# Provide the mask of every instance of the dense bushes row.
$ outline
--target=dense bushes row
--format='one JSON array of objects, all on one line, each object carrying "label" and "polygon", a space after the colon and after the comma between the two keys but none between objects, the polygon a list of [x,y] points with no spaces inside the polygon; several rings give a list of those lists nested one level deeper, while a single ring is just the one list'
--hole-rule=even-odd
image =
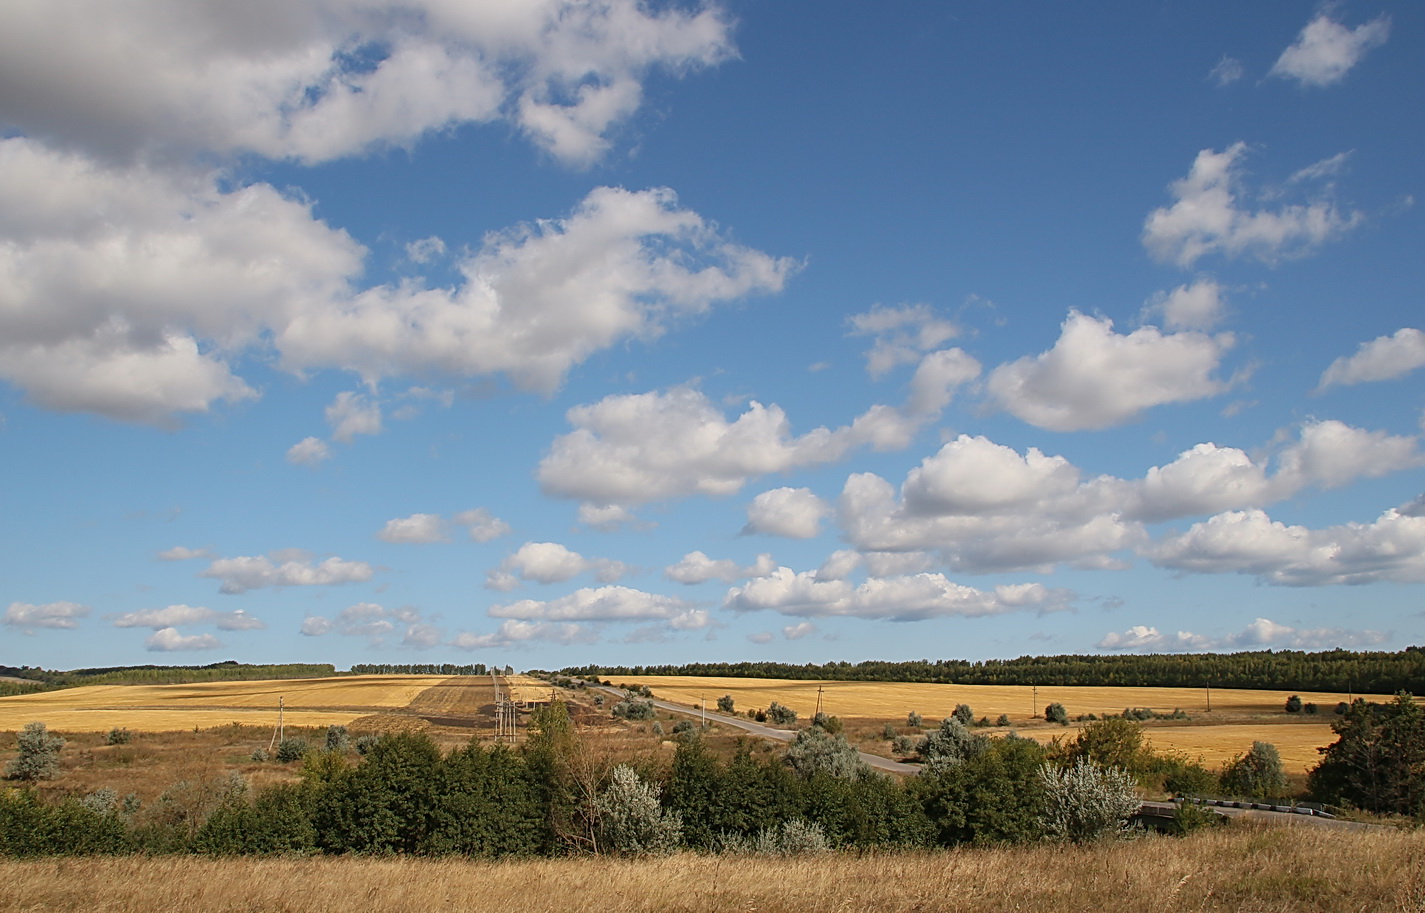
[{"label": "dense bushes row", "polygon": [[333,853],[499,856],[576,852],[655,852],[682,846],[708,851],[781,852],[822,848],[912,847],[1035,839],[1049,832],[1052,788],[1044,749],[1029,740],[974,737],[974,748],[904,782],[865,769],[843,737],[817,728],[803,731],[788,760],[743,746],[726,762],[713,755],[693,732],[681,741],[670,767],[614,765],[598,760],[573,731],[562,705],[540,711],[522,750],[472,744],[444,755],[426,734],[389,734],[374,742],[358,762],[339,751],[310,751],[303,760],[300,780],[251,791],[241,777],[175,786],[144,809],[110,794],[44,804],[27,791],[12,790],[0,796],[0,855],[33,855],[144,852],[192,852],[214,854]]},{"label": "dense bushes row", "polygon": [[[1046,746],[1012,735],[994,739],[975,732],[953,714],[920,740],[921,774],[900,781],[869,771],[843,736],[816,725],[797,734],[784,758],[743,745],[729,761],[718,758],[691,729],[681,740],[671,764],[612,765],[576,735],[562,703],[537,710],[523,748],[471,745],[444,754],[425,734],[402,733],[358,740],[364,750],[358,762],[349,758],[345,731],[304,756],[300,779],[252,792],[237,774],[211,783],[177,783],[145,808],[108,790],[46,804],[24,789],[0,792],[0,855],[198,852],[210,854],[339,853],[499,856],[588,852],[650,853],[685,847],[712,852],[788,852],[843,848],[909,848],[1056,839],[1086,840],[1117,829],[1137,805],[1135,787],[1191,794],[1223,790],[1245,796],[1279,797],[1287,785],[1274,747],[1260,742],[1217,775],[1190,761],[1148,751],[1139,725],[1121,716],[1088,724],[1071,742]],[[1310,778],[1317,796],[1375,810],[1425,814],[1425,713],[1407,696],[1388,705],[1355,703],[1335,726],[1340,738]],[[39,750],[53,747],[39,726],[30,739]]]}]

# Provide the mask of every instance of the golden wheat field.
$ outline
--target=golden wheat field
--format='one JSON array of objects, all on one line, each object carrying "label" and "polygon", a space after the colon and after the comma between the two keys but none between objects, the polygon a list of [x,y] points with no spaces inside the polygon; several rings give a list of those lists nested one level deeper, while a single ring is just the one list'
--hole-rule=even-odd
[{"label": "golden wheat field", "polygon": [[1036,846],[909,853],[833,854],[787,858],[681,855],[658,859],[572,858],[487,862],[457,859],[124,857],[0,862],[0,913],[37,911],[263,913],[443,913],[516,910],[526,913],[713,913],[728,911],[779,913],[874,910],[878,913],[1001,913],[1030,910],[1060,913],[1138,913],[1142,910],[1274,913],[1417,913],[1425,908],[1425,834],[1384,829],[1369,832],[1335,832],[1302,827],[1233,825],[1180,838],[1154,837],[1084,846]]},{"label": "golden wheat field", "polygon": [[660,698],[696,707],[705,699],[710,708],[722,694],[733,696],[735,709],[764,708],[776,700],[808,719],[816,710],[819,696],[823,711],[849,721],[859,719],[902,721],[910,711],[921,713],[927,725],[935,725],[960,703],[970,705],[978,717],[1008,715],[1018,733],[1043,741],[1077,731],[1045,723],[1042,719],[1043,708],[1052,702],[1063,703],[1071,716],[1116,714],[1132,706],[1166,712],[1181,708],[1193,718],[1186,722],[1153,722],[1144,727],[1156,750],[1181,751],[1212,766],[1247,751],[1254,740],[1269,741],[1278,748],[1289,771],[1303,772],[1319,760],[1318,748],[1335,741],[1330,728],[1333,707],[1347,694],[1301,692],[1302,701],[1317,703],[1323,712],[1315,716],[1284,714],[1283,707],[1290,692],[1211,689],[1211,713],[1207,712],[1208,695],[1205,689],[1112,687],[951,685],[947,684],[792,680],[678,676],[614,676],[612,682],[646,685]]},{"label": "golden wheat field", "polygon": [[441,676],[376,675],[287,680],[211,682],[174,685],[107,685],[82,687],[0,698],[0,730],[17,730],[30,721],[41,721],[54,731],[93,732],[122,727],[137,731],[164,732],[231,724],[270,725],[276,722],[279,698],[283,701],[285,723],[294,726],[344,725],[367,714],[404,707],[422,691],[446,679]]}]

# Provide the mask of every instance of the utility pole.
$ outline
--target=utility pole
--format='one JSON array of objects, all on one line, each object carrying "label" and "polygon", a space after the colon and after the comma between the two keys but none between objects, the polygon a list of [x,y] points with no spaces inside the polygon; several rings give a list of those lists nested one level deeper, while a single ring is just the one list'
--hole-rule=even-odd
[{"label": "utility pole", "polygon": [[1032,688],[1031,715],[1031,719],[1032,719],[1038,716],[1037,683]]},{"label": "utility pole", "polygon": [[821,715],[823,706],[822,702],[822,698],[824,690],[824,687],[819,685],[817,695],[816,713],[814,714],[814,718]]},{"label": "utility pole", "polygon": [[705,696],[700,696],[701,700],[701,728],[705,730],[707,725],[706,714],[706,700]]},{"label": "utility pole", "polygon": [[285,737],[284,721],[283,717],[284,707],[284,697],[279,695],[279,719],[272,738],[269,745],[269,754],[273,749],[273,747],[279,744]]},{"label": "utility pole", "polygon": [[1206,682],[1207,706],[1206,711],[1210,713],[1212,709],[1211,706],[1211,698],[1210,681]]}]

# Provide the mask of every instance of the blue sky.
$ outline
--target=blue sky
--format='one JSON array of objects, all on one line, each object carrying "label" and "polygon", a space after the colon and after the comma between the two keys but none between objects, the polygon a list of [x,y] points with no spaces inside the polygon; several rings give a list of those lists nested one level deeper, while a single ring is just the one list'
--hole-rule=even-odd
[{"label": "blue sky", "polygon": [[537,2],[293,0],[217,5],[158,0],[99,5],[49,0],[5,4],[0,23],[0,663],[69,667],[150,662],[508,662],[518,667],[759,659],[805,661],[1331,647],[1395,649],[1421,641],[1425,564],[1425,330],[1421,167],[1425,160],[1425,12],[1410,4],[1188,3],[1069,5]]}]

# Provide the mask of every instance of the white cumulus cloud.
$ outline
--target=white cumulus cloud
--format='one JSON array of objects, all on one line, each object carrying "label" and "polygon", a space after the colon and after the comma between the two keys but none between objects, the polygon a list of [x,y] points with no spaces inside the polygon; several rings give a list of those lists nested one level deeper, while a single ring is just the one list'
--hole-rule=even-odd
[{"label": "white cumulus cloud", "polygon": [[145,640],[145,648],[152,652],[175,652],[209,650],[222,646],[221,640],[211,634],[184,635],[172,627],[165,627],[157,630]]},{"label": "white cumulus cloud", "polygon": [[499,567],[488,574],[487,585],[490,589],[509,590],[517,579],[547,584],[563,582],[586,572],[593,571],[601,582],[614,583],[628,572],[628,567],[620,562],[609,559],[590,559],[558,543],[548,542],[527,542],[513,554],[505,558]]},{"label": "white cumulus cloud", "polygon": [[1219,253],[1229,257],[1251,256],[1268,263],[1313,252],[1317,248],[1360,224],[1364,217],[1360,212],[1343,213],[1326,197],[1304,203],[1287,204],[1274,211],[1241,209],[1237,189],[1241,181],[1240,161],[1247,151],[1246,143],[1238,142],[1221,152],[1205,148],[1198,153],[1188,175],[1169,186],[1175,201],[1171,206],[1156,209],[1145,219],[1143,243],[1154,257],[1187,268],[1207,254]]},{"label": "white cumulus cloud", "polygon": [[1039,583],[1003,585],[987,591],[958,584],[935,572],[888,578],[870,578],[859,584],[844,580],[820,580],[815,572],[797,573],[783,566],[772,574],[728,590],[723,607],[738,612],[772,610],[787,615],[809,617],[853,617],[899,621],[914,621],[942,617],[977,617],[1019,611],[1053,611],[1066,608],[1075,596],[1066,590],[1048,588]]},{"label": "white cumulus cloud", "polygon": [[812,538],[820,534],[821,520],[832,512],[832,508],[809,489],[784,487],[763,492],[756,497],[747,509],[748,523],[744,532],[769,534],[802,539]]},{"label": "white cumulus cloud", "polygon": [[1099,649],[1121,651],[1128,650],[1150,652],[1177,652],[1199,650],[1235,650],[1268,648],[1301,649],[1360,648],[1380,644],[1387,639],[1382,632],[1371,630],[1356,631],[1336,628],[1298,629],[1259,617],[1242,631],[1219,637],[1211,637],[1187,631],[1179,631],[1171,634],[1160,632],[1157,627],[1136,624],[1123,632],[1110,632],[1096,644]]},{"label": "white cumulus cloud", "polygon": [[669,580],[689,585],[715,580],[730,582],[745,578],[765,575],[777,567],[768,553],[759,554],[753,565],[745,567],[729,559],[714,560],[699,550],[687,554],[678,562],[665,568],[664,575]]},{"label": "white cumulus cloud", "polygon": [[1382,336],[1361,345],[1355,354],[1338,358],[1323,373],[1319,385],[1322,389],[1336,385],[1351,385],[1367,382],[1391,380],[1405,375],[1425,365],[1425,332],[1415,328],[1406,327],[1389,336]]},{"label": "white cumulus cloud", "polygon": [[76,603],[62,601],[38,605],[19,602],[9,603],[3,618],[3,623],[9,626],[27,628],[74,629],[79,627],[79,620],[90,615],[90,608]]},{"label": "white cumulus cloud", "polygon": [[1052,350],[998,366],[989,376],[987,384],[992,404],[1037,427],[1058,431],[1097,429],[1129,422],[1151,407],[1170,403],[1194,401],[1222,393],[1229,385],[1213,376],[1234,340],[1229,333],[1212,336],[1198,332],[1164,333],[1149,325],[1125,335],[1114,332],[1112,321],[1071,311]]},{"label": "white cumulus cloud", "polygon": [[287,461],[295,465],[302,465],[314,467],[331,458],[330,449],[326,442],[314,436],[308,436],[288,449],[286,456]]},{"label": "white cumulus cloud", "polygon": [[406,517],[389,520],[377,534],[378,538],[389,543],[426,544],[449,541],[446,526],[442,516],[435,514],[417,513]]},{"label": "white cumulus cloud", "polygon": [[1227,511],[1193,525],[1184,533],[1167,535],[1144,550],[1144,555],[1160,567],[1195,573],[1235,573],[1252,575],[1267,583],[1290,586],[1317,586],[1382,582],[1425,583],[1425,517],[1412,516],[1390,508],[1371,524],[1352,523],[1320,529],[1274,522],[1264,510]]},{"label": "white cumulus cloud", "polygon": [[681,387],[659,392],[609,396],[595,404],[575,407],[566,414],[575,430],[557,438],[538,468],[538,478],[545,493],[605,505],[631,505],[698,494],[720,496],[735,494],[750,479],[767,474],[836,461],[857,445],[883,449],[905,446],[907,426],[895,409],[874,406],[851,424],[834,431],[823,426],[796,437],[782,408],[753,401],[733,422],[699,390]]},{"label": "white cumulus cloud", "polygon": [[373,575],[373,568],[367,563],[332,557],[316,563],[302,560],[283,560],[265,556],[239,556],[214,560],[199,576],[222,581],[220,592],[227,594],[239,594],[250,590],[271,587],[300,586],[326,586],[365,582]]},{"label": "white cumulus cloud", "polygon": [[1350,29],[1332,20],[1326,12],[1315,17],[1304,27],[1294,43],[1280,55],[1269,75],[1294,79],[1304,86],[1326,86],[1339,82],[1371,50],[1385,43],[1389,36],[1391,21],[1389,16],[1383,15],[1354,29]]},{"label": "white cumulus cloud", "polygon": [[508,523],[493,515],[487,508],[477,508],[457,513],[453,519],[459,525],[467,527],[471,540],[478,542],[488,542],[509,534],[511,529]]}]

